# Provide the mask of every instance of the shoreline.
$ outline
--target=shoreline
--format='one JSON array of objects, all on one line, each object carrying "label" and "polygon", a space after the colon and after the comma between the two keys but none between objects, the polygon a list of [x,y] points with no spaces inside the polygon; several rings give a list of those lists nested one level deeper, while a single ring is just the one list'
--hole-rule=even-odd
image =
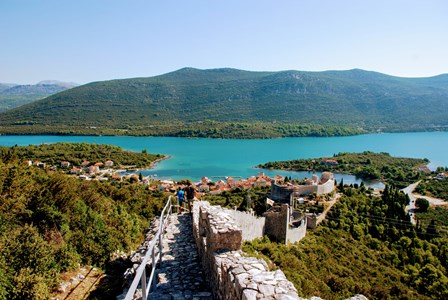
[{"label": "shoreline", "polygon": [[173,156],[167,155],[164,156],[155,160],[148,165],[150,166],[141,167],[143,168],[139,168],[125,169],[127,168],[119,169],[119,170],[130,173],[134,173],[139,172],[144,170],[148,170],[153,168],[157,163],[163,160],[169,159]]},{"label": "shoreline", "polygon": [[161,161],[172,158],[172,156],[170,155],[165,155],[161,158],[159,158],[152,162],[150,164],[147,168],[141,169],[138,170],[143,170],[152,169],[155,165]]},{"label": "shoreline", "polygon": [[302,172],[317,173],[317,172],[321,173],[326,172],[330,172],[334,174],[343,175],[348,175],[353,176],[358,179],[368,182],[385,184],[385,180],[381,178],[377,179],[367,179],[359,176],[353,173],[347,172],[326,170],[308,169],[282,169],[268,168],[264,168],[257,166],[254,168],[262,170],[279,171],[298,172]]}]

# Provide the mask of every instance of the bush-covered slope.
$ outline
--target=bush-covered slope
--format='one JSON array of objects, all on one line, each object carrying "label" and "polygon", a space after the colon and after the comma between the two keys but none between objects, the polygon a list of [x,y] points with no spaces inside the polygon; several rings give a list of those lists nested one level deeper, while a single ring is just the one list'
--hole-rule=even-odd
[{"label": "bush-covered slope", "polygon": [[[6,151],[2,148],[0,152],[0,299],[50,299],[50,292],[57,287],[59,273],[78,268],[79,264],[84,265],[88,264],[103,267],[110,261],[112,253],[118,250],[128,251],[135,248],[144,238],[144,233],[150,220],[160,213],[167,198],[162,192],[149,190],[145,185],[120,182],[84,181],[56,172],[51,172],[30,166],[19,159],[14,147]],[[103,295],[103,299],[112,299],[115,295]],[[93,160],[96,158],[94,154],[87,159]],[[114,287],[120,289],[120,284]]]},{"label": "bush-covered slope", "polygon": [[327,220],[315,230],[310,230],[301,242],[290,245],[276,244],[264,238],[245,244],[244,251],[263,257],[284,271],[288,279],[292,281],[302,297],[319,296],[325,299],[345,299],[357,294],[362,294],[371,299],[446,299],[448,295],[448,275],[447,271],[448,253],[447,238],[437,236],[419,227],[415,228],[409,221],[409,217],[405,212],[405,207],[409,200],[407,196],[397,190],[387,188],[381,198],[365,194],[365,187],[355,189],[346,186],[343,190],[345,194],[327,215]]},{"label": "bush-covered slope", "polygon": [[438,129],[447,127],[446,114],[448,107],[448,75],[442,75],[430,78],[415,79],[394,77],[378,73],[360,70],[315,72],[288,71],[276,72],[251,72],[232,69],[222,69],[202,70],[186,68],[168,74],[152,77],[95,82],[65,91],[28,105],[0,114],[0,125],[10,125],[95,126],[110,128],[126,128],[134,126],[181,126],[185,123],[209,120],[224,122],[270,122],[357,126],[367,129],[406,130]]}]

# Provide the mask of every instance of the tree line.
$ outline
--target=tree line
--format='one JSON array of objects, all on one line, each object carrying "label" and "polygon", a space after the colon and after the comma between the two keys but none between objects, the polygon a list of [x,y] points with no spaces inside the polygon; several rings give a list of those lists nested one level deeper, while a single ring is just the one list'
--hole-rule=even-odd
[{"label": "tree line", "polygon": [[1,126],[0,133],[13,135],[28,134],[71,135],[98,135],[121,136],[161,136],[184,137],[219,138],[251,139],[260,138],[299,137],[313,137],[342,136],[355,135],[365,133],[365,131],[357,128],[346,126],[291,123],[251,122],[223,122],[206,120],[195,122],[187,123],[176,121],[168,123],[155,123],[151,125],[136,124],[121,122],[113,126],[102,124],[96,124],[93,126],[78,125],[74,124],[70,126],[49,124],[45,125],[36,124],[32,121],[16,121],[17,124]]}]

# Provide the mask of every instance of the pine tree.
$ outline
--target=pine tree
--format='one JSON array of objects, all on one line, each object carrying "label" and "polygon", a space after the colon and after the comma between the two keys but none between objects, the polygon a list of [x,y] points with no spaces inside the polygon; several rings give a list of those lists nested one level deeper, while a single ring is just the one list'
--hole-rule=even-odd
[{"label": "pine tree", "polygon": [[438,237],[440,236],[438,230],[436,226],[435,220],[433,219],[428,226],[426,230],[426,233],[429,239]]},{"label": "pine tree", "polygon": [[344,187],[344,182],[343,178],[342,178],[339,185],[339,190],[342,191],[343,191]]}]

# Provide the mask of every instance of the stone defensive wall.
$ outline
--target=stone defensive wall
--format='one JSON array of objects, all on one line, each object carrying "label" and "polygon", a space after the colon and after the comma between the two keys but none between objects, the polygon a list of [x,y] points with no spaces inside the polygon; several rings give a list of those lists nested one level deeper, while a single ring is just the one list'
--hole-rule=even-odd
[{"label": "stone defensive wall", "polygon": [[265,229],[266,217],[258,217],[249,213],[236,210],[228,209],[224,208],[224,211],[233,217],[237,224],[241,227],[242,231],[242,237],[243,241],[251,241],[257,238],[261,238],[265,233]]},{"label": "stone defensive wall", "polygon": [[206,277],[209,281],[210,288],[213,292],[214,299],[241,299],[245,300],[268,299],[279,299],[283,300],[300,299],[295,288],[291,282],[287,280],[282,270],[271,271],[263,260],[246,256],[241,250],[243,238],[242,228],[236,222],[231,215],[219,206],[211,206],[208,202],[198,201],[193,204],[193,233]]},{"label": "stone defensive wall", "polygon": [[270,197],[272,200],[284,203],[289,203],[292,196],[296,196],[307,195],[315,193],[318,195],[331,193],[335,187],[335,181],[332,172],[323,172],[320,181],[317,175],[313,175],[313,178],[307,180],[307,184],[302,185],[282,184],[277,184],[275,180],[272,181],[271,186],[271,193]]},{"label": "stone defensive wall", "polygon": [[298,242],[306,236],[307,224],[306,218],[298,224],[291,224],[294,223],[287,204],[284,204],[276,209],[272,209],[268,211],[261,217],[245,212],[223,208],[225,212],[232,216],[235,221],[242,229],[242,237],[243,241],[251,241],[257,238],[260,238],[266,235],[272,240],[284,243],[291,243]]},{"label": "stone defensive wall", "polygon": [[324,183],[316,185],[303,185],[297,186],[294,190],[294,192],[296,192],[300,195],[307,195],[315,193],[318,195],[322,194],[326,194],[331,192],[333,191],[335,186],[334,181],[332,178],[331,180],[329,180]]},{"label": "stone defensive wall", "polygon": [[330,193],[334,190],[335,186],[335,183],[333,179],[331,179],[326,182],[322,184],[318,185],[317,194],[326,194]]}]

